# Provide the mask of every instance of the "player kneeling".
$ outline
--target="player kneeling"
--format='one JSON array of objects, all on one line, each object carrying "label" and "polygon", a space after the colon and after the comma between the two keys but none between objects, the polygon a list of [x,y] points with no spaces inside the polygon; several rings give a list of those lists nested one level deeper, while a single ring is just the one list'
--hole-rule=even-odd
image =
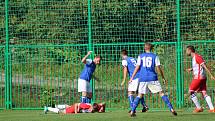
[{"label": "player kneeling", "polygon": [[100,104],[95,103],[92,105],[88,103],[76,103],[70,106],[68,105],[56,105],[56,107],[55,108],[49,107],[45,107],[44,109],[44,113],[47,114],[47,112],[50,112],[48,111],[56,113],[60,114],[58,113],[69,114],[85,113],[87,112],[88,113],[100,112],[99,113],[105,112],[105,103],[98,103]]}]

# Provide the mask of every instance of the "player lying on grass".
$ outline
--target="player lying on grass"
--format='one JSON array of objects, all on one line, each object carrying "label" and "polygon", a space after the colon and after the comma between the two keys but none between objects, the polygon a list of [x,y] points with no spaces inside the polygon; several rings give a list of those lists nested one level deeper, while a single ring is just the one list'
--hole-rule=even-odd
[{"label": "player lying on grass", "polygon": [[95,103],[92,105],[88,103],[76,103],[70,106],[68,105],[56,105],[56,107],[54,108],[50,107],[46,107],[45,106],[44,111],[46,115],[48,111],[56,113],[60,114],[58,113],[69,114],[73,114],[82,113],[83,111],[87,111],[87,113],[101,112],[99,113],[105,112],[105,103],[98,103],[100,104]]},{"label": "player lying on grass", "polygon": [[215,110],[213,104],[211,100],[211,99],[210,95],[209,97],[206,91],[207,90],[206,81],[207,80],[206,71],[208,72],[213,80],[215,80],[215,78],[212,74],[211,72],[206,65],[204,60],[203,60],[202,56],[201,56],[195,52],[195,48],[192,46],[187,46],[186,53],[187,55],[192,57],[192,68],[186,70],[189,72],[193,71],[193,79],[191,83],[189,88],[189,92],[191,96],[192,101],[193,101],[196,106],[196,108],[193,112],[197,113],[198,112],[203,112],[203,109],[198,101],[197,97],[195,93],[196,92],[201,92],[203,97],[204,97],[210,109],[209,112],[215,112]]},{"label": "player lying on grass", "polygon": [[160,82],[158,80],[158,76],[155,70],[157,67],[157,69],[160,73],[165,83],[166,81],[166,80],[160,66],[160,62],[159,57],[155,54],[151,52],[152,48],[152,44],[148,43],[146,43],[144,47],[145,51],[145,53],[140,54],[137,61],[137,65],[131,78],[129,82],[132,82],[136,75],[139,70],[139,83],[138,96],[135,98],[133,107],[132,108],[132,112],[131,110],[130,116],[136,116],[135,111],[136,113],[136,109],[140,101],[143,97],[143,95],[148,93],[150,91],[153,93],[159,93],[159,94],[168,107],[172,114],[176,116],[177,114],[169,100],[162,90]]},{"label": "player lying on grass", "polygon": [[[121,52],[121,54],[123,61],[122,59],[123,73],[123,80],[121,84],[121,86],[123,86],[125,82],[127,76],[127,72],[128,73],[130,77],[131,77],[133,73],[136,66],[136,59],[132,57],[128,57],[128,53],[127,50],[123,49]],[[132,110],[134,99],[134,95],[136,92],[138,88],[139,82],[139,74],[138,72],[134,78],[131,83],[128,84],[128,99],[130,106],[130,107]],[[142,112],[146,112],[148,109],[147,105],[145,104],[144,97],[140,99],[140,101],[143,107]],[[129,112],[130,113],[131,110]]]},{"label": "player lying on grass", "polygon": [[90,81],[96,68],[96,65],[100,64],[101,56],[97,55],[94,59],[95,60],[88,59],[87,60],[88,56],[93,52],[89,51],[86,56],[82,59],[82,63],[86,64],[85,65],[84,69],[83,70],[80,75],[80,76],[78,80],[78,92],[82,92],[81,103],[91,103],[92,92],[92,88],[90,84]]}]

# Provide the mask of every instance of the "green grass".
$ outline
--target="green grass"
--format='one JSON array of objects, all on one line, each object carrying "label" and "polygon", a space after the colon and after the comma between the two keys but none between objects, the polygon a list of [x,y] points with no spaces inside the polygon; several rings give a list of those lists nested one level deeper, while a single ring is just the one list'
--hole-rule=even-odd
[{"label": "green grass", "polygon": [[213,114],[205,112],[197,114],[193,114],[190,112],[178,112],[178,116],[176,117],[172,116],[169,112],[153,112],[141,113],[137,113],[137,117],[132,118],[128,116],[128,115],[127,111],[109,111],[105,113],[99,114],[100,113],[88,114],[79,114],[73,115],[75,114],[66,115],[52,114],[54,113],[45,114],[44,115],[42,111],[22,111],[18,110],[12,111],[2,111],[4,110],[0,111],[0,121],[87,121],[131,121],[180,121],[201,121],[205,120],[210,121],[214,121],[215,119],[215,114]]}]

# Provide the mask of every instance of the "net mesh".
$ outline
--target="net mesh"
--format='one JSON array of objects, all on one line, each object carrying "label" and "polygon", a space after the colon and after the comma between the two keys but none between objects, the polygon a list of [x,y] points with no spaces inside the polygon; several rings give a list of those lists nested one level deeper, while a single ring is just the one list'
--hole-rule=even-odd
[{"label": "net mesh", "polygon": [[181,36],[182,41],[189,41],[208,40],[215,40],[215,13],[215,2],[212,0],[182,0],[181,3],[181,26]]},{"label": "net mesh", "polygon": [[146,1],[142,0],[132,0],[134,1],[126,0],[106,0],[102,1],[98,0],[92,0],[92,10],[93,16],[92,14],[93,37],[94,43],[106,43],[135,42],[142,42],[146,41],[151,42],[172,42],[176,41],[176,17],[175,19],[176,13],[176,9],[175,0],[164,1],[154,0],[150,0]]}]

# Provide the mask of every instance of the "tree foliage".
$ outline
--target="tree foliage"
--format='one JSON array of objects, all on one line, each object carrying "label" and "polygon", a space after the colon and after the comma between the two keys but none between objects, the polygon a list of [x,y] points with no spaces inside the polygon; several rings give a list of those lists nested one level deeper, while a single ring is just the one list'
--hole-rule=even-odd
[{"label": "tree foliage", "polygon": [[[177,37],[176,24],[177,20],[176,15],[176,0],[99,0],[92,0],[92,37],[94,43],[106,43],[129,42],[158,41],[177,41]],[[9,27],[10,39],[15,38],[14,44],[79,44],[88,43],[88,17],[87,0],[13,0],[9,0]],[[215,40],[215,2],[208,0],[181,0],[180,4],[181,37],[183,41],[188,40]],[[0,1],[0,24],[1,40],[5,40],[5,11],[4,0]]]}]

